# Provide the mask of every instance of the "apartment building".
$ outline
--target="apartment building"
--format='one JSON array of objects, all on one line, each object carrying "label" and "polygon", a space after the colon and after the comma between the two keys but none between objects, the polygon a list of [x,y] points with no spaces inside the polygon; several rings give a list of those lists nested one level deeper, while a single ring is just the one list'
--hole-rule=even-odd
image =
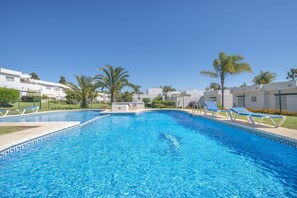
[{"label": "apartment building", "polygon": [[22,71],[18,71],[2,68],[0,68],[0,87],[11,88],[15,89],[20,91],[20,95],[23,96],[30,95],[44,95],[50,98],[53,98],[59,100],[65,100],[65,89],[68,89],[69,87],[65,85],[58,83],[51,82],[47,81],[39,80],[32,79],[30,75],[20,72]]}]

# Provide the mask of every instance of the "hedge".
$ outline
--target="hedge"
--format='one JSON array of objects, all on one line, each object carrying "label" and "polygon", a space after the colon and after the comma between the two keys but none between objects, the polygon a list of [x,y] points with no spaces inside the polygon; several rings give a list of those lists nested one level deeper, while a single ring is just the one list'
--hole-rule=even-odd
[{"label": "hedge", "polygon": [[21,99],[22,102],[40,102],[41,100],[41,96],[22,96]]},{"label": "hedge", "polygon": [[19,90],[4,88],[0,88],[0,102],[3,103],[8,103],[17,101],[20,97],[20,92]]}]

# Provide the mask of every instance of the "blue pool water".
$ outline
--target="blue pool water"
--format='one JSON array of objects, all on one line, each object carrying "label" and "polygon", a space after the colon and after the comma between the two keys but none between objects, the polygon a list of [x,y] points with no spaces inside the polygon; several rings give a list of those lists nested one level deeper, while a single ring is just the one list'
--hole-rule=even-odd
[{"label": "blue pool water", "polygon": [[114,115],[97,120],[85,126],[54,137],[39,144],[31,146],[24,150],[0,159],[0,197],[132,197],[297,197],[297,149],[292,148],[221,123],[201,117],[194,117],[182,112],[172,111],[159,111],[157,112],[149,112],[136,115]]},{"label": "blue pool water", "polygon": [[100,111],[98,110],[88,110],[84,111],[68,111],[52,112],[48,113],[30,114],[20,115],[22,116],[6,117],[0,118],[0,122],[52,122],[57,121],[55,122],[62,121],[79,121],[82,123],[94,118],[99,115]]}]

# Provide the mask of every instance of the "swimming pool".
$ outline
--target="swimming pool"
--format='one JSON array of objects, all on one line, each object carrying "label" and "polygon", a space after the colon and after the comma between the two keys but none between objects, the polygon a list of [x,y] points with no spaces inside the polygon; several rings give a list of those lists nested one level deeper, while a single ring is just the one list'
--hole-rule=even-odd
[{"label": "swimming pool", "polygon": [[155,111],[132,115],[114,115],[97,120],[87,125],[56,136],[41,144],[37,144],[29,147],[25,150],[8,155],[0,160],[0,189],[2,197],[116,197],[120,196],[135,197],[233,197],[292,197],[297,196],[297,149],[264,138],[216,121],[201,117],[191,116],[186,113],[175,111]]},{"label": "swimming pool", "polygon": [[69,121],[78,121],[81,123],[83,123],[96,117],[99,116],[100,110],[86,110],[82,111],[67,111],[51,112],[45,113],[31,114],[19,115],[21,116],[6,117],[0,118],[0,122],[48,122]]}]

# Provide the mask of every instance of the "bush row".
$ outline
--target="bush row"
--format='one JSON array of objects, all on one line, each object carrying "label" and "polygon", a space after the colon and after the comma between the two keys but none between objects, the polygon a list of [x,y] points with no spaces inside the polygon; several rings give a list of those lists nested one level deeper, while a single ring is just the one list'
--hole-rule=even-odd
[{"label": "bush row", "polygon": [[[276,109],[269,109],[265,108],[259,109],[247,108],[249,111],[257,113],[273,114],[280,114],[280,111]],[[291,112],[286,110],[282,110],[282,114],[281,112],[282,115],[293,116],[297,116],[297,112]]]},{"label": "bush row", "polygon": [[21,99],[22,102],[40,102],[42,98],[41,96],[22,96]]},{"label": "bush row", "polygon": [[152,107],[155,108],[174,108],[175,106],[175,102],[171,100],[153,100],[152,103]]}]

